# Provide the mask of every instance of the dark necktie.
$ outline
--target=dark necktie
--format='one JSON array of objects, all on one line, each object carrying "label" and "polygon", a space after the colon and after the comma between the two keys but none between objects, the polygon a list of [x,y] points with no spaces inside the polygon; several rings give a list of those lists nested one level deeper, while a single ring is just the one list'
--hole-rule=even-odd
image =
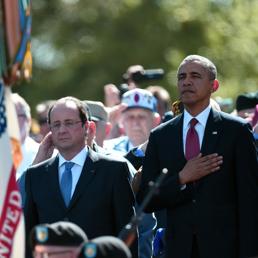
[{"label": "dark necktie", "polygon": [[196,118],[192,118],[190,122],[190,127],[188,130],[186,138],[185,152],[185,156],[187,160],[192,159],[192,158],[197,156],[200,152],[200,148],[199,139],[198,135],[195,129],[195,125],[199,122],[198,121]]},{"label": "dark necktie", "polygon": [[71,198],[72,182],[72,173],[71,168],[73,167],[74,163],[72,162],[65,162],[65,170],[61,178],[61,181],[60,185],[63,198],[66,205],[67,208],[68,206]]}]

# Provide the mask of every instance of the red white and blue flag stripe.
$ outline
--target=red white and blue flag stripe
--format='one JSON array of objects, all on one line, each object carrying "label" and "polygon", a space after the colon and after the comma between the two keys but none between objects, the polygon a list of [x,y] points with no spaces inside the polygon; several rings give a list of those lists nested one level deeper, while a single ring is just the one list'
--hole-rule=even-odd
[{"label": "red white and blue flag stripe", "polygon": [[10,95],[11,91],[9,87],[4,87],[0,80],[0,257],[9,258],[24,258],[25,244],[24,224],[24,220],[21,205],[21,196],[16,183],[15,174],[15,168],[13,159],[10,135],[7,128],[17,128],[8,125],[13,118],[8,116],[16,117],[16,114],[10,114],[7,107],[11,101]]}]

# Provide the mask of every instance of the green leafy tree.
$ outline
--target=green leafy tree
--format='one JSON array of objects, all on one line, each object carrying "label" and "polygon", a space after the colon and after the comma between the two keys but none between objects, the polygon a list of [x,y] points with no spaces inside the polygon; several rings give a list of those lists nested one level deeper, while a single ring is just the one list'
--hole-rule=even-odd
[{"label": "green leafy tree", "polygon": [[[195,53],[209,57],[217,66],[221,83],[220,96],[234,98],[242,92],[257,90],[258,58],[258,50],[257,46],[258,38],[258,2],[249,0],[244,1],[238,0],[194,0],[95,0],[61,0],[49,1],[33,0],[33,47],[34,65],[33,80],[28,84],[24,83],[14,89],[21,93],[32,106],[45,99],[53,99],[68,95],[72,95],[84,99],[103,100],[103,86],[111,82],[119,85],[122,81],[121,77],[129,65],[136,64],[141,64],[146,68],[163,68],[167,74],[162,81],[150,83],[164,86],[171,94],[172,101],[177,98],[176,89],[176,70],[180,62],[186,55]],[[142,88],[148,85],[143,83]]]}]

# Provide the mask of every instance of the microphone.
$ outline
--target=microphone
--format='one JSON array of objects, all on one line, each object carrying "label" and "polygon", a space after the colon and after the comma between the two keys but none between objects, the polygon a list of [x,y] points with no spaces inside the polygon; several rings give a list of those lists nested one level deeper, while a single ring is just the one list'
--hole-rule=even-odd
[{"label": "microphone", "polygon": [[145,208],[155,193],[166,176],[168,172],[168,168],[163,168],[161,173],[158,177],[155,182],[150,181],[149,184],[150,188],[148,193],[139,207],[136,213],[131,219],[129,223],[123,228],[119,234],[118,238],[120,238],[129,248],[135,239],[136,233],[136,229],[142,219],[144,214],[143,212]]}]

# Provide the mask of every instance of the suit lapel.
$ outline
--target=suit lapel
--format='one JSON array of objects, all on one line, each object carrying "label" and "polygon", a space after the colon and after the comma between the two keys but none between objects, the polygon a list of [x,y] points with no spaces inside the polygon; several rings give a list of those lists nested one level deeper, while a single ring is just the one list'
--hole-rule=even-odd
[{"label": "suit lapel", "polygon": [[71,209],[75,203],[81,195],[83,193],[94,177],[96,172],[95,164],[94,164],[98,159],[97,153],[93,152],[92,150],[88,148],[88,154],[85,162],[79,179],[77,184],[73,195],[69,205],[67,209]]},{"label": "suit lapel", "polygon": [[215,152],[216,147],[218,140],[221,135],[221,129],[222,129],[220,125],[221,119],[220,113],[212,109],[211,109],[207,122],[205,130],[202,144],[201,149],[201,153],[204,155],[210,154],[214,152]]},{"label": "suit lapel", "polygon": [[175,132],[172,134],[174,135],[173,140],[172,147],[173,145],[175,146],[177,151],[178,151],[179,157],[184,157],[183,140],[183,121],[184,115],[182,114],[179,116],[178,117],[176,121],[175,119]]},{"label": "suit lapel", "polygon": [[[171,129],[169,131],[170,136],[168,138],[167,135],[168,150],[171,150],[171,149],[176,150],[174,154],[173,152],[173,155],[176,159],[177,160],[182,157],[184,156],[183,147],[183,133],[182,135],[183,129],[183,114],[181,114],[178,116],[170,122]],[[169,151],[168,154],[171,155],[171,152]]]}]

